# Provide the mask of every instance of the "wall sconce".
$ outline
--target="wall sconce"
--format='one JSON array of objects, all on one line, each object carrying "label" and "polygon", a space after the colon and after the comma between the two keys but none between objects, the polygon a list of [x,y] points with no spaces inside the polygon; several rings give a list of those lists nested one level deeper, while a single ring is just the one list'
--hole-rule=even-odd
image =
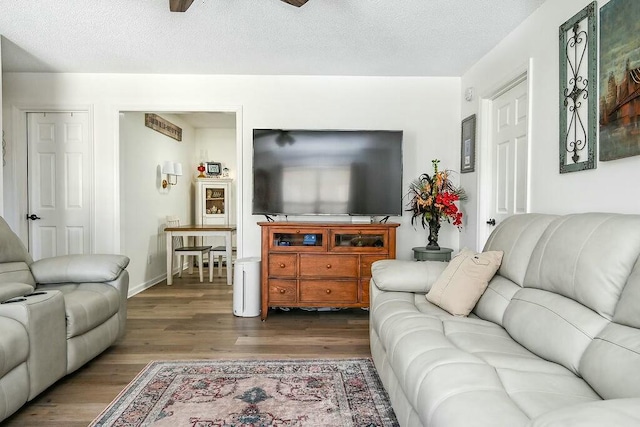
[{"label": "wall sconce", "polygon": [[170,185],[177,185],[177,176],[181,176],[183,174],[182,169],[182,163],[176,163],[169,161],[165,161],[160,172],[167,175],[167,179],[162,180],[162,188],[166,188]]}]

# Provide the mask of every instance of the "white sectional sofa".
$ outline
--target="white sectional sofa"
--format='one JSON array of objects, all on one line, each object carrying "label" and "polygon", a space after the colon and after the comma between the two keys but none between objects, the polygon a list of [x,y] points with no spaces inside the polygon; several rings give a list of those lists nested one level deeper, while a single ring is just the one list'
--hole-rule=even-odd
[{"label": "white sectional sofa", "polygon": [[0,422],[18,410],[23,404],[32,399],[63,376],[74,371],[99,354],[124,335],[126,325],[128,282],[129,278],[126,268],[130,259],[119,255],[77,255],[63,256],[33,261],[20,240],[10,229],[5,221],[0,216]]},{"label": "white sectional sofa", "polygon": [[438,262],[378,261],[372,267],[370,329],[373,359],[402,426],[455,427],[459,426],[494,427],[640,426],[640,215],[590,213],[562,216],[530,214],[513,216],[498,226],[487,242],[484,251],[504,251],[501,267],[468,317],[455,317],[427,301],[425,295],[447,264]]}]

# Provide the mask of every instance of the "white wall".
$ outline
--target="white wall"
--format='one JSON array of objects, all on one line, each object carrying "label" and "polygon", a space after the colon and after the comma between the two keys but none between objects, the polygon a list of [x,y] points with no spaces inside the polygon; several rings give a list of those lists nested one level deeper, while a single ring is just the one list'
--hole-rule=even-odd
[{"label": "white wall", "polygon": [[[530,212],[559,214],[590,211],[605,211],[625,213],[640,213],[640,191],[636,188],[640,178],[640,156],[605,162],[598,162],[597,169],[559,175],[559,26],[585,7],[590,2],[586,0],[564,0],[560,1],[547,1],[522,24],[462,76],[461,88],[473,87],[476,95],[471,103],[461,100],[462,118],[474,113],[478,114],[478,137],[482,136],[480,108],[480,100],[482,96],[499,87],[532,58],[531,89],[530,133],[531,149]],[[465,208],[472,216],[475,211],[478,192],[478,172],[462,175],[461,182],[472,198]],[[461,236],[460,246],[476,247],[476,229],[467,228]],[[484,226],[485,216],[480,212],[478,218],[472,218],[473,223],[478,222]],[[485,141],[479,140],[477,146],[479,155]],[[609,1],[600,0],[597,7],[601,7]],[[593,95],[592,102],[598,102],[598,97]],[[477,165],[482,160],[477,157]]]},{"label": "white wall", "polygon": [[[260,254],[260,230],[256,223],[264,218],[251,216],[252,128],[363,129],[391,129],[404,131],[404,187],[422,172],[430,171],[431,159],[439,158],[443,167],[457,169],[459,158],[460,78],[454,78],[243,76],[68,74],[6,73],[4,94],[5,120],[13,120],[7,113],[15,105],[92,105],[94,114],[95,150],[95,193],[100,195],[100,209],[96,209],[96,228],[97,252],[120,251],[120,232],[118,131],[119,111],[215,111],[227,108],[240,108],[242,113],[242,156],[238,161],[238,183],[241,187],[240,203],[244,210],[241,223],[242,233],[238,256],[255,256]],[[409,216],[405,215],[398,219],[403,225],[398,231],[398,258],[410,259],[411,247],[426,244],[427,232],[421,229],[415,231],[409,224]],[[446,224],[441,230],[441,245],[458,248],[458,230]],[[15,191],[9,186],[4,193],[5,200],[14,196]],[[133,229],[126,239],[135,239],[137,235]],[[140,204],[144,204],[146,195],[141,193]],[[13,218],[20,218],[16,207]]]},{"label": "white wall", "polygon": [[[221,163],[223,168],[225,167],[229,168],[230,172],[229,178],[236,180],[238,169],[236,139],[236,128],[198,128],[196,131],[196,151],[199,161],[203,160]],[[206,159],[200,159],[201,153],[205,153]]]},{"label": "white wall", "polygon": [[[221,163],[221,168],[229,168],[229,178],[233,180],[231,191],[230,206],[228,206],[231,223],[235,224],[239,221],[236,216],[236,212],[238,189],[238,167],[236,137],[236,128],[200,128],[196,130],[196,152],[198,161],[209,161]],[[218,244],[223,244],[223,238],[211,239]],[[201,159],[204,154],[205,158]]]},{"label": "white wall", "polygon": [[[195,142],[195,131],[177,115],[161,114],[161,117],[182,128],[182,141],[178,141],[144,126],[144,112],[125,112],[120,115],[120,154],[121,248],[120,252],[128,255],[131,259],[128,269],[132,291],[137,291],[136,287],[147,287],[161,280],[166,273],[166,240],[163,233],[167,215],[178,215],[183,223],[192,223],[194,204],[193,180],[190,173],[191,166],[194,162]],[[184,176],[178,177],[176,186],[170,185],[164,190],[160,182],[167,177],[161,173],[161,167],[164,161],[181,162],[184,169]]]}]

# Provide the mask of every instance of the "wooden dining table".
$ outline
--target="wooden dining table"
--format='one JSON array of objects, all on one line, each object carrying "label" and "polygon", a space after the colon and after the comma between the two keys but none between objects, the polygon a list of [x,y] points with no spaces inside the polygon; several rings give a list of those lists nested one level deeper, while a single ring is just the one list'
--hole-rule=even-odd
[{"label": "wooden dining table", "polygon": [[[205,237],[223,237],[225,240],[227,267],[227,285],[232,285],[232,238],[237,229],[236,225],[179,225],[179,226],[165,227],[167,260],[166,259],[167,269],[167,285],[172,285],[173,281],[173,261],[174,257],[173,250],[173,237],[180,236],[188,238]],[[208,268],[213,268],[210,264]]]}]

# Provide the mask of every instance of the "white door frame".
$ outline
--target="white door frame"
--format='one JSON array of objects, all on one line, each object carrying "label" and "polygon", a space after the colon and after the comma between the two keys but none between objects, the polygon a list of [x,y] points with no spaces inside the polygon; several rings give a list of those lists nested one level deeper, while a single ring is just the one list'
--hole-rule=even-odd
[{"label": "white door frame", "polygon": [[115,245],[114,250],[120,253],[124,250],[121,237],[122,229],[121,208],[120,163],[120,113],[131,112],[142,112],[187,113],[235,113],[236,121],[236,154],[237,158],[236,193],[236,213],[237,259],[243,257],[242,247],[243,237],[243,186],[243,110],[242,106],[205,106],[175,105],[171,106],[163,105],[119,105],[115,106],[112,114],[114,126],[114,143],[115,151],[114,156],[115,162],[114,185],[116,197],[114,203],[114,228],[113,232]]},{"label": "white door frame", "polygon": [[94,198],[95,177],[93,171],[95,166],[94,149],[94,108],[92,104],[78,105],[42,105],[31,104],[12,106],[11,133],[13,142],[11,146],[13,153],[11,157],[12,167],[12,178],[15,189],[12,200],[6,205],[17,207],[13,210],[16,215],[14,229],[27,248],[29,244],[29,224],[25,218],[28,213],[28,185],[27,154],[28,144],[27,113],[55,113],[84,112],[88,113],[89,151],[89,161],[92,172],[89,179],[90,191],[89,209],[90,223],[90,252],[95,254],[95,223]]},{"label": "white door frame", "polygon": [[527,80],[528,104],[529,116],[527,126],[528,166],[526,211],[529,212],[530,205],[531,169],[531,159],[532,123],[531,117],[532,107],[532,81],[533,61],[530,57],[528,62],[516,68],[498,83],[481,95],[480,100],[480,114],[478,135],[481,142],[478,149],[480,169],[478,177],[478,184],[479,194],[478,201],[477,238],[476,247],[482,249],[492,230],[486,223],[490,209],[491,197],[493,191],[492,184],[492,164],[491,147],[492,115],[493,103],[495,99],[524,81]]}]

